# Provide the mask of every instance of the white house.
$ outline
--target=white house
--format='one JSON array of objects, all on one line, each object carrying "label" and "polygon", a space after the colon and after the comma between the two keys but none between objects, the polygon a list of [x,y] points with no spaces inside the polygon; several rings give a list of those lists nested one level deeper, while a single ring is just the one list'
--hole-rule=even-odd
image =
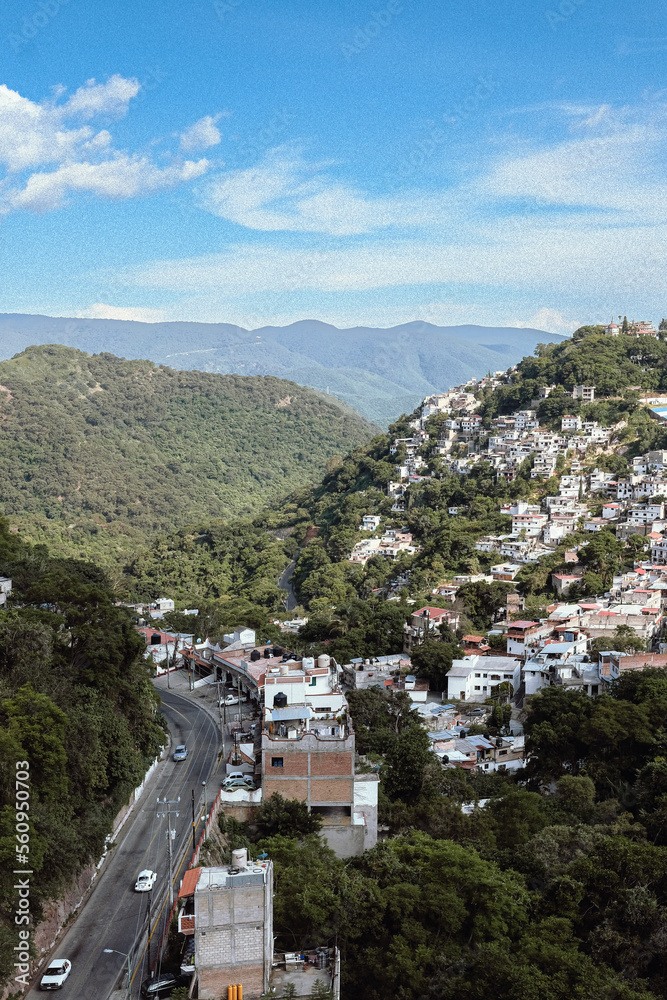
[{"label": "white house", "polygon": [[452,666],[447,675],[447,692],[443,694],[448,700],[482,702],[491,697],[492,691],[499,684],[505,682],[511,683],[515,692],[518,688],[520,681],[520,662],[516,658],[472,655],[453,661]]}]

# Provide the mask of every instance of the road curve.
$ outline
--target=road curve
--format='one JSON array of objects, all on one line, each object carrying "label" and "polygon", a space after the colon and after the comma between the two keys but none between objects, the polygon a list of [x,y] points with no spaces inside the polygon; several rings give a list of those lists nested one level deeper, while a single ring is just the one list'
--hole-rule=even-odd
[{"label": "road curve", "polygon": [[[119,835],[119,839],[74,923],[61,939],[50,957],[65,957],[73,962],[73,970],[59,995],[64,1000],[106,1000],[113,989],[126,983],[127,960],[119,952],[131,955],[132,997],[139,997],[140,982],[148,975],[149,966],[147,948],[150,904],[151,949],[153,958],[162,935],[169,909],[168,890],[167,817],[158,815],[156,799],[181,800],[172,809],[172,827],[176,832],[172,844],[175,895],[192,853],[192,789],[195,795],[198,838],[201,827],[200,818],[204,808],[203,783],[217,773],[220,746],[219,729],[209,714],[195,702],[174,692],[161,690],[162,710],[168,722],[173,744],[185,743],[190,751],[187,760],[178,764],[169,759],[161,764]],[[156,870],[158,877],[153,893],[135,893],[133,888],[138,872],[145,868]],[[33,1000],[44,995],[38,988],[45,961],[28,995]],[[217,790],[215,783],[207,788],[209,803]],[[115,950],[107,955],[104,948]]]},{"label": "road curve", "polygon": [[291,580],[296,564],[296,560],[292,560],[285,569],[278,580],[278,587],[286,593],[285,606],[287,611],[291,611],[295,609],[298,603]]}]

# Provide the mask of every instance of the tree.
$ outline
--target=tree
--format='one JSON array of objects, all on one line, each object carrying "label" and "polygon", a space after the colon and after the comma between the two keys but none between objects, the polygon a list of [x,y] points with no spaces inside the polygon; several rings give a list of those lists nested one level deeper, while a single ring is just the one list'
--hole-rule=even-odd
[{"label": "tree", "polygon": [[333,1000],[333,990],[325,985],[323,981],[318,978],[316,978],[313,984],[310,995],[317,1000]]},{"label": "tree", "polygon": [[288,800],[279,794],[275,793],[263,802],[254,821],[257,827],[259,836],[263,838],[275,836],[293,837],[299,839],[319,832],[322,824],[320,816],[309,811],[306,803],[295,799]]},{"label": "tree", "polygon": [[448,642],[432,640],[427,640],[413,651],[411,655],[411,662],[418,676],[424,677],[428,680],[431,690],[441,691],[445,688],[447,675],[452,665],[453,659],[463,655],[462,651],[456,642]]},{"label": "tree", "polygon": [[385,767],[382,772],[383,786],[390,799],[400,799],[408,804],[417,800],[422,789],[427,768],[433,758],[430,741],[427,732],[420,726],[412,726],[399,736],[388,749],[385,759]]},{"label": "tree", "polygon": [[600,575],[606,585],[610,584],[614,573],[618,570],[622,562],[624,546],[614,535],[611,531],[605,529],[596,533],[591,540],[579,551],[579,558],[589,570]]}]

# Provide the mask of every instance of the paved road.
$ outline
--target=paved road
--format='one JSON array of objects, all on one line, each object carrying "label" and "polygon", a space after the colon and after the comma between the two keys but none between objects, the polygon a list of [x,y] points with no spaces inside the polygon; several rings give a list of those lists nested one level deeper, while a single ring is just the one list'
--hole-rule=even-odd
[{"label": "paved road", "polygon": [[[172,816],[172,827],[177,832],[173,841],[174,895],[178,890],[182,873],[192,857],[192,789],[195,794],[197,819],[204,812],[204,780],[209,806],[219,788],[218,757],[220,748],[219,729],[209,714],[192,699],[172,691],[161,690],[164,714],[168,721],[174,746],[184,741],[190,752],[186,762],[176,763],[169,759],[160,766],[156,777],[150,781],[132,816],[120,832],[118,841],[80,915],[53,952],[53,957],[64,957],[72,960],[73,970],[60,995],[65,1000],[105,1000],[117,984],[125,985],[126,958],[119,954],[104,954],[105,947],[131,955],[132,996],[138,998],[140,983],[148,974],[147,944],[150,906],[151,945],[153,957],[160,941],[169,909],[168,890],[167,819],[158,817],[156,798],[175,800],[180,795],[179,816]],[[148,867],[159,874],[153,893],[134,893],[133,888],[138,871]],[[33,998],[45,996],[34,987],[27,996]],[[197,838],[202,827],[198,821]]]},{"label": "paved road", "polygon": [[287,611],[293,611],[297,606],[297,600],[291,580],[296,564],[295,560],[292,560],[279,578],[278,583],[279,588],[286,592],[285,605]]}]

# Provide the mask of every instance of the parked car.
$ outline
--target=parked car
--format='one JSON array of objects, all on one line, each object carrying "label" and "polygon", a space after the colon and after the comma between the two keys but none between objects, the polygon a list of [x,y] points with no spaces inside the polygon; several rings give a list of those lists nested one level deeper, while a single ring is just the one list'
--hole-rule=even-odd
[{"label": "parked car", "polygon": [[228,694],[220,698],[219,702],[219,706],[228,706],[235,705],[239,704],[239,700],[237,696],[232,694]]},{"label": "parked car", "polygon": [[222,790],[228,792],[234,791],[240,788],[247,790],[255,790],[256,786],[253,780],[249,775],[242,778],[225,779],[222,784]]},{"label": "parked car", "polygon": [[241,779],[245,780],[247,776],[246,772],[238,771],[232,771],[227,774],[223,780],[223,784],[227,781],[234,779]]},{"label": "parked car", "polygon": [[140,892],[150,891],[153,887],[158,874],[150,870],[142,870],[138,876],[135,885],[135,891]]},{"label": "parked car", "polygon": [[187,749],[185,745],[180,745],[175,748],[173,755],[173,761],[182,761],[186,759],[188,754]]},{"label": "parked car", "polygon": [[71,972],[72,965],[70,961],[61,958],[53,960],[45,971],[40,982],[40,990],[53,990],[61,988]]},{"label": "parked car", "polygon": [[144,980],[141,987],[141,996],[145,998],[158,998],[170,996],[177,983],[176,976],[167,973]]}]

